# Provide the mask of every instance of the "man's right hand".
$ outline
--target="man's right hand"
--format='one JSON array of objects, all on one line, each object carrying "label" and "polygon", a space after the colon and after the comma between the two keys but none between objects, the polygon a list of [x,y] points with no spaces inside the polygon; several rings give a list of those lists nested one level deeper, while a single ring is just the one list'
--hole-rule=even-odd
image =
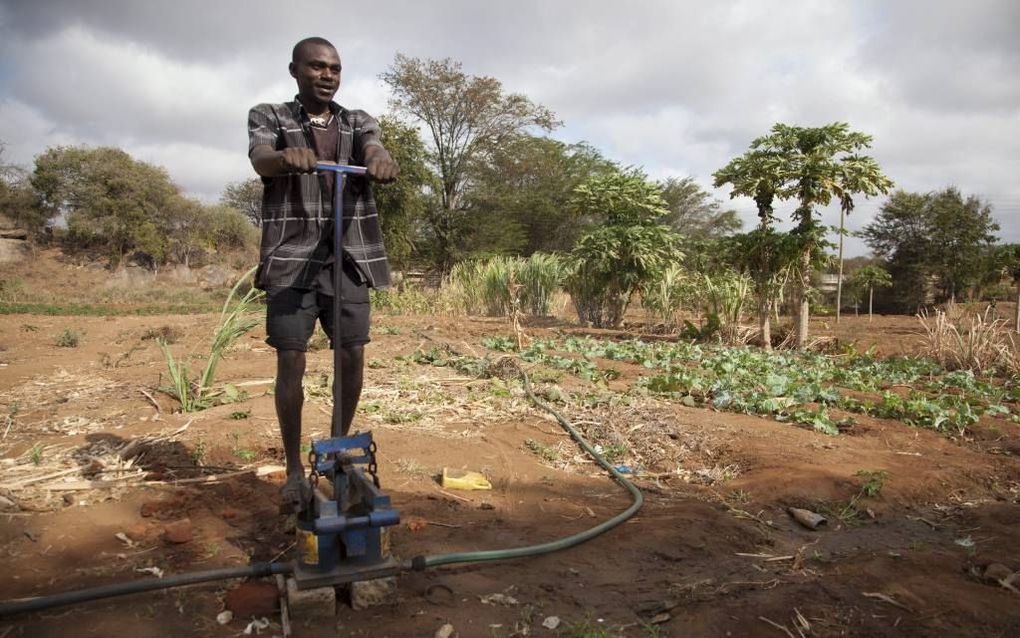
[{"label": "man's right hand", "polygon": [[278,151],[267,145],[258,145],[252,151],[250,157],[251,162],[257,173],[264,177],[275,177],[288,174],[299,173],[311,173],[315,171],[317,163],[317,158],[313,150],[306,148],[288,148]]},{"label": "man's right hand", "polygon": [[286,148],[279,152],[279,160],[280,174],[292,173],[296,172],[301,173],[310,173],[315,172],[318,159],[314,151],[308,148]]}]

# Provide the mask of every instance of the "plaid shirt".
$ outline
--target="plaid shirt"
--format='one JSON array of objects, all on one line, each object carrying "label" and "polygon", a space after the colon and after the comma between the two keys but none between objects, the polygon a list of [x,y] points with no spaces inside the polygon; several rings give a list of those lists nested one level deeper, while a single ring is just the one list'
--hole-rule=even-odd
[{"label": "plaid shirt", "polygon": [[[262,210],[263,226],[256,286],[262,289],[278,287],[312,288],[319,272],[331,255],[333,214],[331,202],[324,201],[322,180],[335,178],[333,173],[323,174],[292,174],[262,179],[264,186]],[[343,193],[344,215],[343,241],[345,253],[353,259],[372,288],[384,288],[390,285],[390,273],[375,202],[367,179],[349,176]],[[248,119],[249,155],[256,146],[267,145],[276,150],[292,147],[313,149],[309,118],[304,108],[296,98],[293,102],[278,104],[260,104],[250,109]],[[332,102],[329,108],[338,119],[340,132],[337,158],[341,164],[364,164],[364,147],[379,143],[380,129],[375,119],[361,110],[348,110]]]}]

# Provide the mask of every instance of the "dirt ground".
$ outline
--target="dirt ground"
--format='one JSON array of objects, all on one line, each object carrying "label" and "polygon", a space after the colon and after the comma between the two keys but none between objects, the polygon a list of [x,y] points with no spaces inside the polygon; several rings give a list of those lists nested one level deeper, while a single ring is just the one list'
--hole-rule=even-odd
[{"label": "dirt ground", "polygon": [[[649,399],[646,405],[600,413],[616,428],[659,428],[678,465],[657,467],[635,480],[647,500],[635,518],[582,546],[540,558],[453,567],[400,577],[398,604],[357,612],[342,606],[334,623],[295,617],[295,636],[431,636],[447,622],[463,636],[1020,636],[1020,594],[984,577],[989,564],[1020,571],[1020,427],[1005,420],[979,426],[974,437],[955,440],[897,422],[862,417],[851,433],[833,437],[765,418],[725,413]],[[253,471],[282,461],[271,394],[274,358],[258,327],[225,360],[216,376],[246,392],[241,401],[185,415],[160,388],[166,369],[153,335],[176,337],[171,347],[197,370],[216,321],[216,315],[101,317],[6,315],[0,319],[0,491],[10,503],[0,515],[0,546],[7,576],[0,580],[0,599],[10,599],[148,577],[147,567],[174,573],[288,558],[293,539],[286,517],[277,513],[278,474]],[[423,346],[448,345],[462,352],[482,353],[482,336],[510,334],[498,320],[379,316],[374,321],[365,391],[356,427],[372,430],[378,442],[380,479],[404,518],[391,540],[399,557],[509,547],[548,541],[589,527],[628,507],[628,494],[574,450],[554,421],[533,410],[517,388],[404,359]],[[215,620],[236,580],[88,603],[0,621],[0,636],[240,636],[252,617],[239,617],[223,627]],[[891,353],[910,353],[918,326],[912,317],[859,317],[816,321],[815,331]],[[328,349],[309,353],[305,438],[326,434],[329,408],[320,388],[332,361]],[[495,485],[489,492],[445,492],[433,478],[445,466],[483,471]],[[887,471],[882,493],[861,501],[860,515],[841,520],[835,515],[859,489],[861,469]],[[791,505],[829,514],[829,524],[816,532],[800,527],[785,511]],[[125,444],[142,439],[145,450],[119,478],[112,470]],[[579,331],[564,320],[527,327],[532,337]],[[65,328],[84,334],[77,348],[54,344]],[[642,371],[615,364],[623,374],[612,386],[622,388]],[[566,463],[545,461],[534,449],[558,449]],[[261,635],[281,635],[280,616],[267,613],[271,624]],[[494,592],[511,596],[517,604],[482,602]],[[556,632],[541,626],[552,615],[563,621]],[[212,482],[186,481],[250,470]]]}]

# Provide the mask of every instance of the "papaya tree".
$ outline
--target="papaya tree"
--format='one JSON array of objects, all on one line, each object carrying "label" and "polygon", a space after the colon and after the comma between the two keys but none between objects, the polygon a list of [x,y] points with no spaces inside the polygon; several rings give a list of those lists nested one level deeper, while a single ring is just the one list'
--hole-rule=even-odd
[{"label": "papaya tree", "polygon": [[[798,206],[791,215],[796,225],[793,231],[800,243],[797,285],[795,292],[797,347],[806,345],[808,331],[811,263],[824,240],[824,227],[818,222],[817,209],[837,200],[843,217],[853,210],[856,195],[868,197],[887,193],[894,183],[881,172],[874,158],[860,153],[871,146],[872,136],[851,130],[847,123],[837,122],[821,127],[800,127],[777,123],[769,134],[753,140],[747,153],[735,159],[715,174],[717,187],[730,182],[734,187],[730,197],[741,195],[766,198],[771,207],[771,199],[798,200]],[[749,185],[756,185],[750,193]]]},{"label": "papaya tree", "polygon": [[596,327],[616,327],[620,325],[631,298],[635,291],[655,278],[667,267],[680,261],[684,255],[680,250],[681,236],[661,221],[669,211],[657,185],[648,181],[640,172],[628,171],[590,177],[574,189],[570,204],[572,212],[586,227],[569,255],[569,275],[565,283],[581,321]]}]

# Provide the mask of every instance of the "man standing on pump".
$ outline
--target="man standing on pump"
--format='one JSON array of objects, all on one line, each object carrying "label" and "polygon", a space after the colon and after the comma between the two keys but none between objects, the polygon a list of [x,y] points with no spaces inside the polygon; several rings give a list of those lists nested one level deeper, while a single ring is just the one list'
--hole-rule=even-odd
[{"label": "man standing on pump", "polygon": [[[248,112],[249,158],[264,184],[262,211],[263,226],[256,286],[267,292],[267,343],[278,351],[275,402],[286,457],[287,479],[281,491],[284,505],[299,507],[311,498],[301,454],[302,379],[305,369],[307,345],[318,319],[334,347],[341,347],[341,419],[343,436],[349,432],[362,388],[365,344],[369,341],[369,287],[384,288],[390,284],[389,268],[371,187],[365,178],[349,178],[343,193],[334,193],[334,173],[316,174],[316,164],[322,161],[366,166],[368,178],[385,183],[395,179],[400,169],[380,142],[379,123],[363,111],[345,109],[332,100],[340,85],[341,63],[336,47],[323,38],[311,37],[295,44],[289,69],[299,91],[293,102],[257,105]],[[341,268],[342,303],[340,344],[333,344],[333,268]],[[343,197],[343,256],[333,255],[333,197]]]}]

